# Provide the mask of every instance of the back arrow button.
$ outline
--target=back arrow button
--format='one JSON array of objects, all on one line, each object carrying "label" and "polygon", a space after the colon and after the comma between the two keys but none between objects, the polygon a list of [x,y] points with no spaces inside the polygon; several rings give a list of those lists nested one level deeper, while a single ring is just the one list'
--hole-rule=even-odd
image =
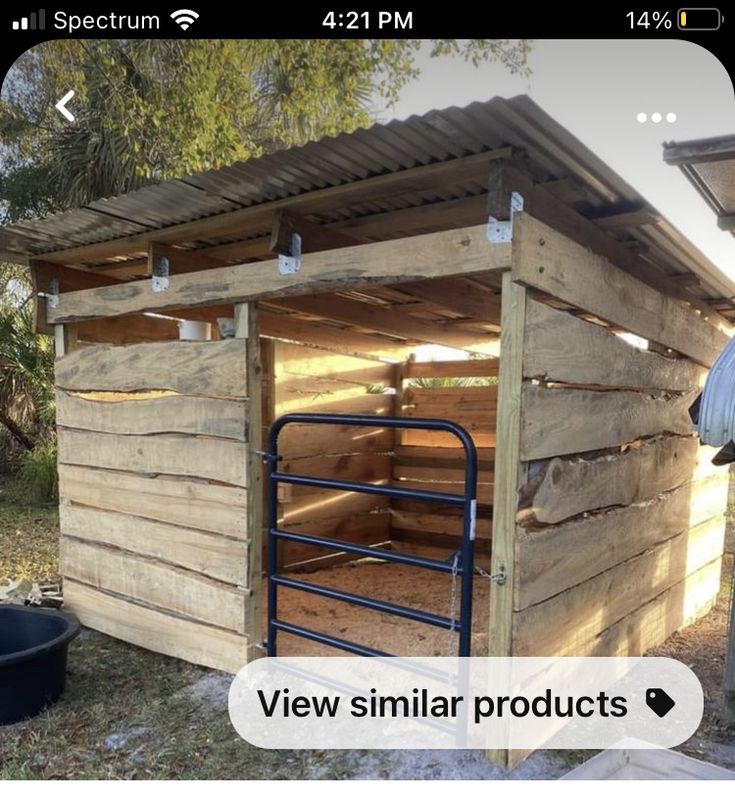
[{"label": "back arrow button", "polygon": [[71,90],[60,99],[55,105],[55,107],[68,121],[73,122],[75,121],[75,116],[66,108],[66,104],[75,96],[75,92]]}]

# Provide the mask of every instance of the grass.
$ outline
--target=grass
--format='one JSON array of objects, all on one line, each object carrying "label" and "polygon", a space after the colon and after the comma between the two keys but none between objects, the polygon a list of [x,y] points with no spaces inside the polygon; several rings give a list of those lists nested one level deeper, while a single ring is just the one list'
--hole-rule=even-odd
[{"label": "grass", "polygon": [[28,504],[24,490],[18,482],[0,477],[0,577],[26,578],[39,581],[54,580],[58,578],[58,509],[56,504]]}]

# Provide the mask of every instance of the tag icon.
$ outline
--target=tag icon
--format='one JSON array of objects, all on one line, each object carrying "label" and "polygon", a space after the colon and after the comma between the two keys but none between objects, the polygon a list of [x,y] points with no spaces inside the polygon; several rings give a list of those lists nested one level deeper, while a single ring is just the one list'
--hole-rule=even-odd
[{"label": "tag icon", "polygon": [[672,710],[676,703],[662,688],[651,688],[646,690],[646,695],[645,700],[647,705],[658,717],[663,718]]}]

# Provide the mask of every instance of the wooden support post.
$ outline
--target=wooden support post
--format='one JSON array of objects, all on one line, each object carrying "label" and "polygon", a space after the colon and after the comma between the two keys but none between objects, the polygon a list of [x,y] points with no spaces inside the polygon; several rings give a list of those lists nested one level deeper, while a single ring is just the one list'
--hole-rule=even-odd
[{"label": "wooden support post", "polygon": [[65,324],[54,324],[55,356],[57,359],[69,354],[77,348],[77,332],[76,325]]},{"label": "wooden support post", "polygon": [[725,718],[729,721],[735,721],[735,584],[731,588],[730,616],[728,636],[726,642],[726,650],[725,669],[723,685],[724,706]]},{"label": "wooden support post", "polygon": [[250,591],[246,599],[245,616],[245,629],[249,638],[248,645],[248,661],[262,656],[263,652],[257,645],[261,643],[262,635],[261,607],[262,603],[262,574],[263,474],[263,463],[256,451],[263,447],[262,424],[262,368],[259,341],[258,310],[255,302],[235,305],[235,339],[246,339],[247,345],[245,355],[247,363],[242,366],[247,369],[247,386],[250,408],[248,424],[248,481],[247,525],[249,542],[248,551],[248,584]]},{"label": "wooden support post", "polygon": [[[512,635],[514,581],[514,555],[518,490],[523,480],[523,466],[520,461],[520,448],[523,344],[526,312],[526,289],[513,282],[511,272],[503,274],[502,293],[501,340],[497,416],[491,574],[504,572],[505,583],[492,582],[490,593],[489,655],[495,657],[509,657],[513,654]],[[489,750],[488,755],[493,762],[510,768],[513,750]]]}]

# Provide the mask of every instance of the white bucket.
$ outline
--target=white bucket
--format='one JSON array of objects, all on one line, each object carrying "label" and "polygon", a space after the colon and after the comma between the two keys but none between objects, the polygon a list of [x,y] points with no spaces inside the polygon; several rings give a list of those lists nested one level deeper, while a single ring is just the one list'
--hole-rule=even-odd
[{"label": "white bucket", "polygon": [[210,340],[212,336],[211,324],[207,322],[184,320],[179,322],[179,339],[187,341],[203,341]]}]

